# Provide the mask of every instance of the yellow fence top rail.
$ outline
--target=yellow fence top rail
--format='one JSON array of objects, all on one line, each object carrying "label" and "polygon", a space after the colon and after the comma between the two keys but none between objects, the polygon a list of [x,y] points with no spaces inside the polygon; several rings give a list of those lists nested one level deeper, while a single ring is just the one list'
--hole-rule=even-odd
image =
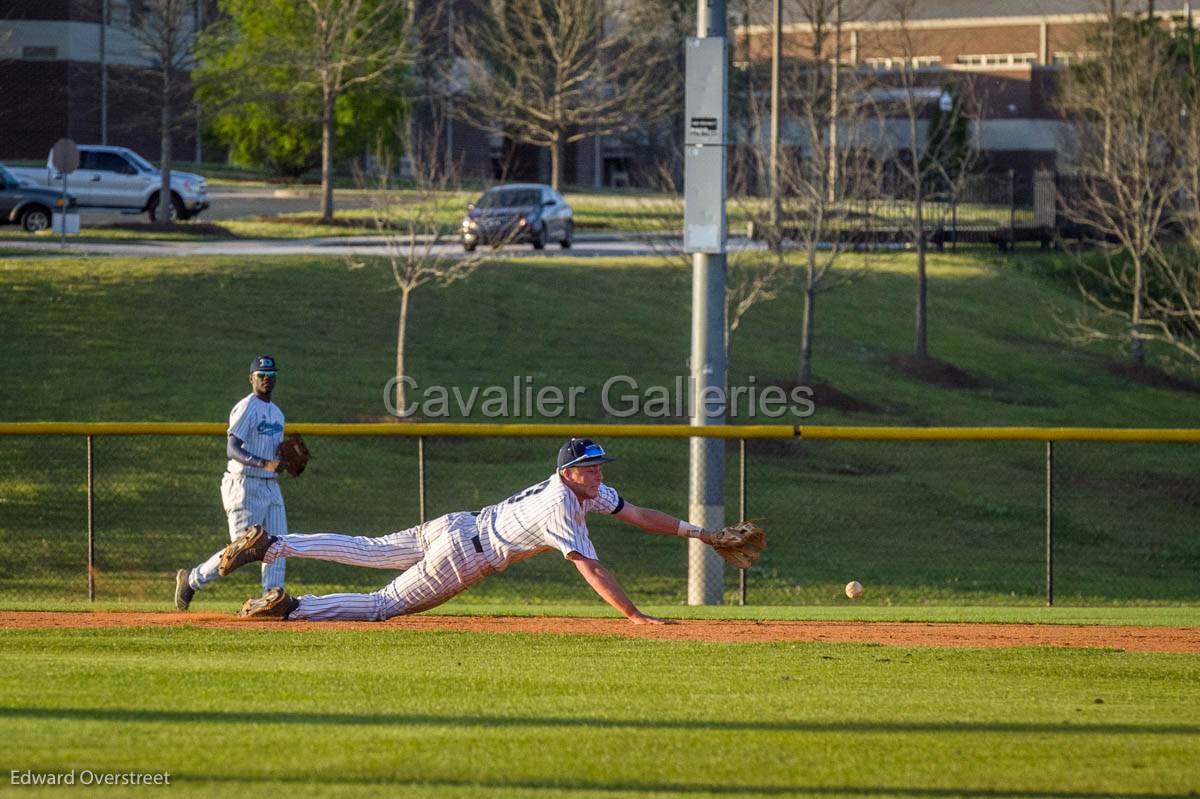
[{"label": "yellow fence top rail", "polygon": [[[528,437],[561,438],[580,436],[599,438],[667,438],[782,439],[799,437],[808,440],[923,441],[1077,441],[1164,443],[1200,443],[1200,429],[1172,428],[1001,427],[880,427],[858,426],[718,425],[699,428],[687,425],[605,424],[509,424],[412,422],[408,423],[288,423],[287,431],[313,436],[413,437]],[[169,436],[224,436],[226,424],[205,422],[27,422],[23,423],[0,423],[0,435],[19,436],[66,435],[116,436],[164,435]]]},{"label": "yellow fence top rail", "polygon": [[[730,426],[720,425],[697,428],[685,425],[543,424],[413,423],[288,423],[287,432],[315,436],[432,437],[441,436],[476,437],[533,437],[566,438],[570,437],[675,438],[704,437],[734,439],[794,438],[797,430],[793,425]],[[176,436],[225,435],[228,426],[218,423],[127,423],[105,422],[97,423],[37,422],[33,423],[0,423],[0,435],[86,435],[101,436],[172,435]]]},{"label": "yellow fence top rail", "polygon": [[1200,443],[1200,429],[1172,428],[1095,428],[1073,427],[902,427],[801,426],[796,429],[800,438],[808,440],[936,441],[1078,441],[1168,443]]}]

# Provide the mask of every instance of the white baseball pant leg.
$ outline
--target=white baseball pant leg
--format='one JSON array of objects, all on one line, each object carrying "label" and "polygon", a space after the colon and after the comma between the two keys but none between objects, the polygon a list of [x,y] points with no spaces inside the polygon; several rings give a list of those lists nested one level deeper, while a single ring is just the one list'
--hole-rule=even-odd
[{"label": "white baseball pant leg", "polygon": [[[272,535],[287,535],[287,520],[281,492],[276,479],[248,477],[242,475],[226,473],[221,484],[222,503],[226,514],[230,541],[236,540],[249,525],[260,524]],[[219,577],[218,568],[223,547],[189,573],[189,582],[193,589],[198,590]],[[281,558],[270,564],[264,562],[262,566],[262,586],[264,591],[274,587],[283,587],[286,561]]]},{"label": "white baseball pant leg", "polygon": [[264,556],[263,563],[268,564],[287,558],[316,559],[371,568],[406,570],[421,560],[424,554],[422,525],[379,537],[373,538],[335,533],[295,534],[280,536],[268,549]]},{"label": "white baseball pant leg", "polygon": [[457,513],[437,519],[425,526],[424,533],[427,545],[422,557],[390,584],[371,594],[341,593],[321,596],[305,595],[289,616],[291,620],[381,620],[400,615],[416,613],[442,604],[494,571],[483,550],[473,516],[465,513]]}]

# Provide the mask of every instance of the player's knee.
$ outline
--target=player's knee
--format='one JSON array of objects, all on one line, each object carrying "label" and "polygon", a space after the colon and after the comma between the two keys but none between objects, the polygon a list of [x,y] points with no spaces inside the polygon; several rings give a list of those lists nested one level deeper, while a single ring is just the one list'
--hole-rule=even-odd
[{"label": "player's knee", "polygon": [[379,591],[371,595],[375,605],[375,614],[373,620],[380,621],[386,620],[398,616],[403,615],[408,612],[405,604],[395,597],[389,595],[384,591]]}]

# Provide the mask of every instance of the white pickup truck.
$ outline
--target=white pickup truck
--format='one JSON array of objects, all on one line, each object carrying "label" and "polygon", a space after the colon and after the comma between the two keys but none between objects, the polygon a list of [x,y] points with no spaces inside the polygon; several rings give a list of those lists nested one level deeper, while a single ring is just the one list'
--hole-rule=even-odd
[{"label": "white pickup truck", "polygon": [[[78,207],[114,210],[129,214],[149,213],[151,221],[157,221],[161,175],[158,168],[129,148],[100,145],[79,145],[80,163],[76,171],[67,176],[67,192],[77,199]],[[206,182],[202,176],[171,170],[171,211],[175,219],[184,220],[196,215],[209,207]],[[46,168],[8,167],[23,184],[62,191],[63,178],[51,165],[48,159]]]}]

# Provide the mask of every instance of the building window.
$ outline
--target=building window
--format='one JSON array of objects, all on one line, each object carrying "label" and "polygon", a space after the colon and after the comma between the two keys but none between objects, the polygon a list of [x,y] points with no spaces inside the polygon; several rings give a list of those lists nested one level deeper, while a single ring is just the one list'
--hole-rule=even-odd
[{"label": "building window", "polygon": [[963,66],[974,67],[1001,67],[1026,65],[1035,63],[1037,59],[1036,53],[1009,53],[1007,54],[964,54],[956,57],[956,63]]},{"label": "building window", "polygon": [[1069,66],[1076,65],[1093,60],[1097,57],[1097,53],[1090,51],[1084,51],[1082,52],[1055,52],[1053,55],[1053,63],[1062,66]]},{"label": "building window", "polygon": [[[906,60],[902,57],[870,57],[863,60],[864,65],[871,69],[879,71],[892,71],[899,70],[904,64]],[[909,59],[913,68],[918,69],[924,69],[941,67],[941,56],[915,56]]]},{"label": "building window", "polygon": [[53,46],[22,46],[22,59],[27,60],[57,60],[57,47]]}]

